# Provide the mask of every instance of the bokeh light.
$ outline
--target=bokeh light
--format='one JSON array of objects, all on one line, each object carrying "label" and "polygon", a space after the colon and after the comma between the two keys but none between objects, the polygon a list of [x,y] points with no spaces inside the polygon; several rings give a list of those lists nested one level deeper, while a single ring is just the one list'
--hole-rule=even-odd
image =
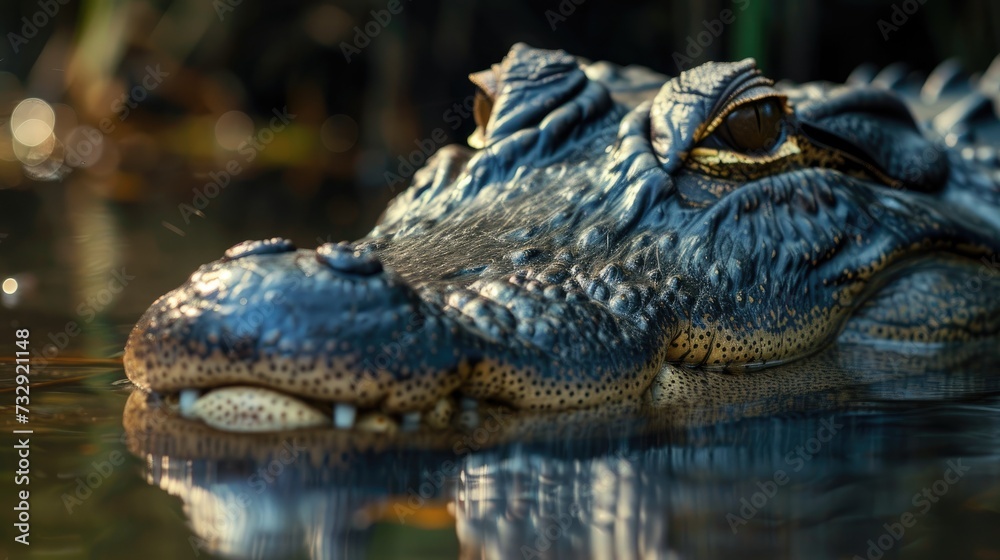
[{"label": "bokeh light", "polygon": [[253,121],[246,113],[237,110],[233,110],[222,114],[216,122],[214,130],[216,141],[220,146],[228,150],[235,150],[254,133],[254,125]]},{"label": "bokeh light", "polygon": [[21,101],[11,114],[10,127],[13,139],[13,153],[18,160],[26,166],[34,166],[40,164],[49,158],[56,146],[56,142],[54,134],[55,118],[55,113],[49,104],[39,98],[28,98]]},{"label": "bokeh light", "polygon": [[2,285],[2,289],[5,294],[11,295],[15,294],[18,288],[18,283],[16,279],[12,278],[8,278],[3,281]]},{"label": "bokeh light", "polygon": [[15,108],[11,115],[11,126],[12,130],[16,130],[29,121],[38,121],[42,124],[46,125],[50,131],[54,128],[55,122],[55,113],[52,107],[46,101],[36,98],[28,98],[21,101]]},{"label": "bokeh light", "polygon": [[5,278],[0,285],[0,307],[11,309],[18,307],[25,299],[30,297],[34,293],[37,286],[37,279],[35,275],[31,273],[22,273],[15,276]]}]

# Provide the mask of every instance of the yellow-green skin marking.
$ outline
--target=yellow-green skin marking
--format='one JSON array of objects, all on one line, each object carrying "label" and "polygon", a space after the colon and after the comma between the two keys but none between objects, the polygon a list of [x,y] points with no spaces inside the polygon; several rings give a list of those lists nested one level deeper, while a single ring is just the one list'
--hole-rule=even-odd
[{"label": "yellow-green skin marking", "polygon": [[[727,371],[759,368],[807,357],[839,339],[937,344],[995,335],[999,330],[1000,193],[996,152],[999,127],[985,81],[961,83],[932,75],[919,99],[903,84],[896,91],[859,84],[772,85],[749,61],[704,64],[671,78],[642,68],[583,62],[565,53],[515,45],[501,63],[471,77],[479,90],[472,147],[446,146],[427,162],[366,238],[302,251],[283,239],[241,243],[154,303],[135,327],[125,351],[127,373],[138,386],[160,393],[180,393],[181,412],[225,429],[268,430],[324,424],[392,429],[421,423],[440,426],[461,415],[462,399],[489,400],[524,409],[566,410],[638,400],[666,367]],[[224,386],[223,394],[199,393]]]}]

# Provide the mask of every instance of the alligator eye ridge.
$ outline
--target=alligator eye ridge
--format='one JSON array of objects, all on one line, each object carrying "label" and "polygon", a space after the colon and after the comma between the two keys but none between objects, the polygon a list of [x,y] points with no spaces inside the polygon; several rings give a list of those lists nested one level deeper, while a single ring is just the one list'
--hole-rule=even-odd
[{"label": "alligator eye ridge", "polygon": [[768,153],[781,141],[785,133],[785,114],[780,100],[773,98],[765,98],[743,104],[730,111],[711,136],[717,137],[719,141],[734,151],[750,154],[761,154]]}]

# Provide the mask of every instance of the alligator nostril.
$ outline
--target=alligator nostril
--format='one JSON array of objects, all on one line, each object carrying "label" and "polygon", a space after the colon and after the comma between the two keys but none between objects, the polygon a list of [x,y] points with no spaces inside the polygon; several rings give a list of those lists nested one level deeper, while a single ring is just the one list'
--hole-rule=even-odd
[{"label": "alligator nostril", "polygon": [[271,239],[254,241],[250,240],[239,243],[226,250],[223,261],[232,260],[252,255],[276,254],[294,251],[297,249],[290,240],[284,238],[276,237]]},{"label": "alligator nostril", "polygon": [[352,245],[345,242],[339,243],[326,243],[316,249],[316,260],[339,272],[365,276],[375,275],[383,270],[381,262],[372,255],[358,255]]}]

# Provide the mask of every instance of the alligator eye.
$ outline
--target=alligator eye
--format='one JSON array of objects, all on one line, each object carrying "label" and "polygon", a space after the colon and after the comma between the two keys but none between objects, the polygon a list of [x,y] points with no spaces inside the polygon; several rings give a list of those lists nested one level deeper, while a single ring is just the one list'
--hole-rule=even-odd
[{"label": "alligator eye", "polygon": [[753,154],[770,152],[779,142],[784,134],[785,113],[781,102],[774,98],[766,98],[757,101],[746,103],[732,110],[714,132],[721,140],[735,151]]},{"label": "alligator eye", "polygon": [[492,112],[493,104],[493,100],[486,95],[483,91],[477,89],[474,100],[474,107],[473,111],[474,119],[478,127],[486,128]]}]

